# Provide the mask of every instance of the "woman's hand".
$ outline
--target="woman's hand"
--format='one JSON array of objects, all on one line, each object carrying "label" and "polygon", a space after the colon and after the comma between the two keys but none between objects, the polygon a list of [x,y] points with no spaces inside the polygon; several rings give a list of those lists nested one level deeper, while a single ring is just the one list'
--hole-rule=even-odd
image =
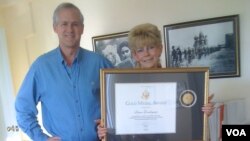
[{"label": "woman's hand", "polygon": [[209,96],[208,99],[208,103],[202,107],[202,111],[208,116],[209,116],[213,113],[214,107],[214,103],[212,102],[211,101],[214,95],[215,94],[213,94]]},{"label": "woman's hand", "polygon": [[97,134],[99,139],[101,140],[105,137],[107,132],[107,128],[104,128],[100,119],[99,119],[95,121],[97,125]]}]

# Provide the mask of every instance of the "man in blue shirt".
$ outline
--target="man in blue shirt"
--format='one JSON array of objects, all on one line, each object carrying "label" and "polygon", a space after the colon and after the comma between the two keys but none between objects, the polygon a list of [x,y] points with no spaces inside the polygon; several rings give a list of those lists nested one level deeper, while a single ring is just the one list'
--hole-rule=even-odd
[{"label": "man in blue shirt", "polygon": [[[27,74],[21,86],[15,101],[15,105],[18,125],[32,140],[37,141],[97,141],[98,139],[95,120],[100,119],[100,87],[99,72],[101,68],[112,68],[111,63],[99,55],[80,47],[80,40],[83,33],[84,27],[83,23],[84,19],[82,14],[76,6],[70,3],[62,3],[55,9],[53,17],[53,28],[59,39],[59,47],[47,53],[42,55],[35,60]],[[44,133],[38,123],[37,118],[38,111],[36,107],[39,101],[41,102],[43,123],[45,128],[51,136]]]}]

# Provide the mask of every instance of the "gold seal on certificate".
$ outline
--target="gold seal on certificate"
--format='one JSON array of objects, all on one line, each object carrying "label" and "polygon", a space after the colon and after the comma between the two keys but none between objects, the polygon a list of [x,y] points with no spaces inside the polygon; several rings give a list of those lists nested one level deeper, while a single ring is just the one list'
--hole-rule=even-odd
[{"label": "gold seal on certificate", "polygon": [[149,97],[150,93],[146,90],[144,90],[144,92],[143,92],[141,97],[143,98],[141,99],[147,100]]},{"label": "gold seal on certificate", "polygon": [[196,103],[197,97],[195,92],[191,90],[184,90],[181,94],[179,98],[179,100],[182,106],[185,107],[191,107]]}]

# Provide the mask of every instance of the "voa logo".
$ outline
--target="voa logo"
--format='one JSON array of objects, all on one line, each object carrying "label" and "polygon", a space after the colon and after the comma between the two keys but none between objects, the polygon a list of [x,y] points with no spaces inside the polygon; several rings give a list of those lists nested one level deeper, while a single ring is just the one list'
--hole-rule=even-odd
[{"label": "voa logo", "polygon": [[244,129],[238,130],[240,129],[226,129],[226,132],[228,136],[232,136],[230,135],[235,136],[246,136],[246,133]]}]

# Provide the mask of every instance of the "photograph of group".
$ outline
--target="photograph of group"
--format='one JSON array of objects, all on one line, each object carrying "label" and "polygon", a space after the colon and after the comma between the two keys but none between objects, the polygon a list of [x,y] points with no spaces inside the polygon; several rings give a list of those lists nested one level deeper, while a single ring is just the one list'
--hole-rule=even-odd
[{"label": "photograph of group", "polygon": [[182,23],[173,24],[164,26],[164,32],[166,51],[166,62],[168,67],[198,67],[205,66],[210,68],[210,78],[235,77],[240,76],[239,69],[239,19],[239,15],[233,15],[231,16],[227,16],[194,21]]}]

